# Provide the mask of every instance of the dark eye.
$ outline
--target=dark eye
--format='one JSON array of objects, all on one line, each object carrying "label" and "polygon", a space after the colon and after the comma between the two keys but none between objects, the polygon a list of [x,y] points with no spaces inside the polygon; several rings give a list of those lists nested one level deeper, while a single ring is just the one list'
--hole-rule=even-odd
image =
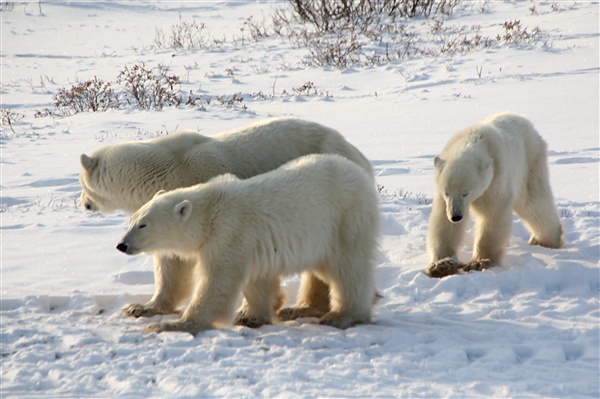
[{"label": "dark eye", "polygon": [[140,229],[144,228],[148,225],[146,223],[142,223],[137,227]]},{"label": "dark eye", "polygon": [[470,194],[467,192],[463,192],[462,195],[462,197],[466,197]]}]

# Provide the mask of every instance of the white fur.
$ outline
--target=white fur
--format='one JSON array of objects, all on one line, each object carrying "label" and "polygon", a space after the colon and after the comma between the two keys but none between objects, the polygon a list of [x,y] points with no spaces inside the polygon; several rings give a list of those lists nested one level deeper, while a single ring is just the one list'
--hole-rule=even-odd
[{"label": "white fur", "polygon": [[211,178],[224,173],[231,173],[242,179],[251,177],[274,169],[291,160],[307,154],[328,153],[341,155],[353,161],[372,174],[372,167],[369,161],[337,131],[316,123],[292,118],[279,118],[261,122],[208,137],[193,132],[180,132],[152,140],[127,142],[105,146],[90,156],[82,154],[80,180],[82,188],[81,203],[86,209],[104,212],[123,210],[131,214],[141,207],[159,190],[170,190],[207,181]]},{"label": "white fur", "polygon": [[[379,216],[377,195],[371,176],[355,164],[338,155],[309,155],[288,163],[273,171],[245,180],[240,180],[232,175],[219,176],[206,183],[157,195],[132,216],[129,228],[118,248],[129,255],[143,252],[174,255],[194,262],[194,268],[202,277],[194,288],[191,302],[179,321],[151,325],[148,331],[178,330],[192,332],[213,328],[219,323],[231,321],[236,297],[243,291],[247,304],[238,316],[237,323],[255,326],[271,322],[277,301],[279,276],[303,272],[312,274],[329,285],[329,311],[320,318],[321,323],[343,328],[359,323],[369,322],[375,292],[374,277],[374,260],[377,244]],[[165,274],[180,274],[181,270],[167,269]]]},{"label": "white fur", "polygon": [[[513,209],[532,233],[530,244],[537,244],[552,248],[559,248],[562,244],[562,230],[550,187],[546,155],[546,144],[530,122],[523,117],[508,112],[491,116],[453,136],[443,150],[440,156],[435,158],[435,194],[429,223],[428,248],[431,263],[427,274],[438,277],[454,273],[459,269],[479,270],[501,263],[511,231]],[[461,264],[456,257],[471,209],[476,217],[476,237],[472,260],[466,265]]]},{"label": "white fur", "polygon": [[[171,190],[204,182],[222,173],[231,173],[240,178],[248,178],[274,169],[291,160],[306,154],[321,153],[339,154],[353,161],[373,176],[372,166],[368,160],[336,131],[316,123],[290,118],[281,118],[261,122],[209,137],[189,132],[175,133],[166,137],[140,142],[129,142],[105,146],[90,156],[81,155],[82,170],[80,176],[82,190],[81,203],[88,210],[107,212],[122,210],[132,214],[148,201],[160,190]],[[190,262],[177,256],[154,256],[155,294],[147,304],[133,304],[123,310],[126,314],[134,317],[173,313],[184,298],[189,294],[191,283],[185,271],[180,275],[165,273],[166,269],[190,270],[194,267]],[[328,287],[310,275],[302,279],[301,292],[297,308],[327,308]]]}]

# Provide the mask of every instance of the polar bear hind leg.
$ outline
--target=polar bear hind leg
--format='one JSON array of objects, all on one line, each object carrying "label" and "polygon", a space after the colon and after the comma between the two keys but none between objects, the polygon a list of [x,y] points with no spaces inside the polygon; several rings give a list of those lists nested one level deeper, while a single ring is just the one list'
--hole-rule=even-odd
[{"label": "polar bear hind leg", "polygon": [[335,259],[328,263],[326,268],[316,270],[317,275],[324,281],[328,283],[330,288],[330,311],[320,318],[318,323],[344,329],[357,324],[368,323],[371,318],[371,313],[376,294],[372,264],[372,254],[364,250],[358,246],[343,253],[338,253]]},{"label": "polar bear hind leg", "polygon": [[547,162],[545,155],[541,155],[536,158],[531,160],[527,186],[521,196],[515,204],[515,211],[519,216],[531,233],[529,245],[539,245],[550,248],[560,248],[563,244],[563,231],[553,197],[549,181]]}]

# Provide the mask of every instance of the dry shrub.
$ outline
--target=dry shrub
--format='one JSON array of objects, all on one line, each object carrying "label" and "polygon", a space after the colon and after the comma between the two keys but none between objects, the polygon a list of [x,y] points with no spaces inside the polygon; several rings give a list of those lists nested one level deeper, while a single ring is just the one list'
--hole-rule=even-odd
[{"label": "dry shrub", "polygon": [[179,91],[181,80],[177,75],[169,75],[169,67],[162,64],[153,69],[146,68],[145,63],[133,65],[131,68],[126,66],[119,74],[117,78],[117,83],[123,85],[125,93],[125,100],[131,104],[132,102],[138,106],[145,109],[161,109],[165,106],[180,105],[182,101]]},{"label": "dry shrub", "polygon": [[93,79],[75,84],[68,88],[60,88],[54,98],[54,106],[62,113],[67,115],[90,111],[94,112],[99,111],[105,111],[111,108],[118,108],[119,104],[112,87],[111,83],[102,81],[95,76]]}]

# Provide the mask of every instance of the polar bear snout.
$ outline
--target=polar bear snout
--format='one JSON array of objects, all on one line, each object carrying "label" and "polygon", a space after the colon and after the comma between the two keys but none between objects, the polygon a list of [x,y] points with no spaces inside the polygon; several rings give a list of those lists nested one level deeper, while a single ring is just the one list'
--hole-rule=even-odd
[{"label": "polar bear snout", "polygon": [[83,208],[87,211],[97,211],[97,210],[93,203],[86,194],[84,189],[81,194],[80,197],[80,202]]},{"label": "polar bear snout", "polygon": [[120,251],[120,252],[127,253],[128,248],[128,244],[126,242],[122,241],[117,244],[116,249]]},{"label": "polar bear snout", "polygon": [[462,221],[464,217],[465,213],[465,209],[466,207],[465,202],[460,199],[456,199],[449,197],[446,203],[446,215],[449,221],[453,223],[458,223]]},{"label": "polar bear snout", "polygon": [[450,221],[454,223],[460,222],[463,218],[463,216],[459,214],[455,214],[451,215]]},{"label": "polar bear snout", "polygon": [[123,253],[127,254],[128,255],[135,255],[139,253],[140,251],[134,246],[130,244],[127,241],[123,240],[117,244],[116,249]]}]

